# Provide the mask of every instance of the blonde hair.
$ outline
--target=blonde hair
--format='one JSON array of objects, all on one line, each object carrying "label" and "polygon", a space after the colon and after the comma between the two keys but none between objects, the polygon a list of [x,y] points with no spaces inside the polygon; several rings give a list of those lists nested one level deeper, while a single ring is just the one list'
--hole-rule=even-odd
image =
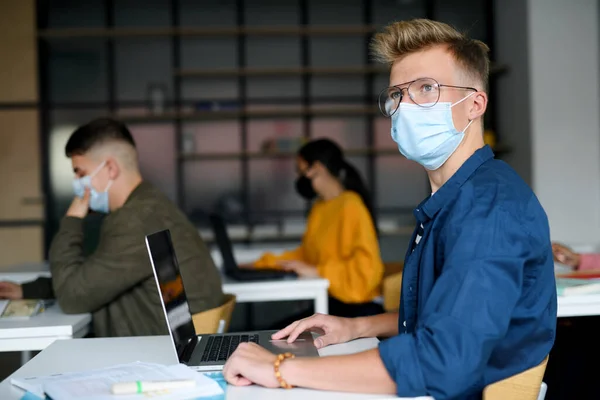
[{"label": "blonde hair", "polygon": [[409,54],[424,50],[437,45],[445,45],[457,63],[469,77],[473,78],[482,85],[482,89],[487,91],[489,72],[489,47],[481,41],[468,38],[465,34],[459,32],[449,25],[441,22],[424,19],[414,19],[407,21],[401,21],[390,24],[381,32],[376,34],[371,43],[371,51],[376,61],[390,65],[395,61]]}]

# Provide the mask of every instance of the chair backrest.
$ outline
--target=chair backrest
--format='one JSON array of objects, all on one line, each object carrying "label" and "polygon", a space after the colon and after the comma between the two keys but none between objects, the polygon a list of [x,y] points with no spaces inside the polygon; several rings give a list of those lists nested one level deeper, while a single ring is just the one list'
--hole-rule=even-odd
[{"label": "chair backrest", "polygon": [[548,361],[548,356],[538,365],[525,371],[489,385],[484,389],[483,400],[503,400],[507,399],[516,400],[537,400],[539,395],[543,377]]},{"label": "chair backrest", "polygon": [[401,292],[402,276],[402,272],[398,272],[388,276],[383,279],[382,290],[384,302],[384,308],[386,312],[394,312],[399,310]]},{"label": "chair backrest", "polygon": [[[196,334],[209,334],[222,333],[227,331],[231,320],[231,318],[236,301],[236,295],[226,294],[224,304],[218,307],[192,315],[192,318]],[[222,319],[224,322],[224,327],[223,332],[219,332],[219,326]]]}]

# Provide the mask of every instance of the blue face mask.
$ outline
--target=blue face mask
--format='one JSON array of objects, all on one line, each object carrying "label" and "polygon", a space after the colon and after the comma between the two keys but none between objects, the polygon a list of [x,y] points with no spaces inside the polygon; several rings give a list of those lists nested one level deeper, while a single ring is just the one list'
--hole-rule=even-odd
[{"label": "blue face mask", "polygon": [[110,213],[109,202],[108,191],[114,181],[110,180],[107,186],[103,192],[98,192],[91,186],[91,179],[103,168],[107,161],[103,161],[92,174],[79,178],[75,178],[73,181],[73,187],[75,195],[79,197],[84,197],[85,188],[90,188],[90,209],[103,213]]},{"label": "blue face mask", "polygon": [[399,108],[392,116],[392,123],[391,134],[392,138],[398,145],[399,150],[406,158],[417,162],[429,170],[435,170],[442,166],[455,151],[464,138],[464,133],[473,121],[470,121],[462,131],[458,131],[454,126],[451,108],[470,97],[472,93],[455,103],[440,102],[429,108],[407,103],[400,103]]}]

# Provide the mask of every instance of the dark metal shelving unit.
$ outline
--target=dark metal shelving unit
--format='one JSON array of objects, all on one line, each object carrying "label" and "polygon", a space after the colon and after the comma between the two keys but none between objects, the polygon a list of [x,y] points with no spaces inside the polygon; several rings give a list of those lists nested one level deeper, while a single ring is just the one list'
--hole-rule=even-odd
[{"label": "dark metal shelving unit", "polygon": [[[393,209],[377,208],[377,156],[400,155],[397,149],[376,149],[375,129],[378,113],[373,86],[377,75],[387,73],[387,68],[372,64],[368,45],[372,35],[378,28],[374,22],[374,8],[372,0],[362,0],[362,22],[357,25],[310,25],[308,0],[298,0],[298,20],[296,26],[250,26],[244,18],[248,0],[235,0],[235,25],[228,27],[193,27],[181,26],[180,0],[170,0],[170,26],[133,28],[115,26],[114,14],[116,0],[104,0],[104,28],[67,28],[55,29],[48,26],[48,1],[38,0],[38,41],[40,73],[40,104],[1,104],[0,108],[40,106],[43,184],[47,198],[46,220],[51,222],[54,207],[49,180],[48,139],[51,125],[50,110],[71,110],[103,108],[126,122],[160,123],[171,122],[175,129],[176,187],[179,206],[186,209],[185,163],[209,160],[238,160],[241,172],[241,190],[245,213],[244,218],[252,232],[251,220],[254,215],[268,215],[283,218],[308,212],[308,206],[301,210],[255,212],[249,209],[251,181],[250,164],[254,159],[283,158],[294,159],[294,153],[262,153],[249,151],[248,122],[254,119],[294,118],[301,121],[303,138],[313,138],[312,125],[316,117],[362,117],[366,122],[364,148],[346,149],[348,156],[366,158],[366,182],[372,194],[376,215],[386,213],[410,214],[412,210],[403,208]],[[166,112],[161,115],[137,115],[122,113],[128,109],[147,107],[147,101],[117,101],[115,39],[126,38],[170,38],[173,98],[166,103]],[[105,42],[108,93],[107,102],[50,102],[49,90],[48,41],[57,41],[65,38],[103,38]],[[182,150],[183,125],[188,121],[220,120],[236,120],[240,127],[241,151],[232,153],[188,154]],[[230,37],[236,39],[237,53],[237,66],[233,69],[182,69],[182,38],[203,38]],[[278,37],[298,37],[300,41],[300,65],[296,68],[251,68],[247,66],[247,38],[253,36]],[[364,41],[364,66],[315,67],[312,62],[310,49],[311,41],[318,37],[362,37]],[[211,98],[184,99],[182,93],[187,80],[197,77],[231,77],[237,80],[238,95],[235,99],[215,101],[218,103],[234,103],[236,108],[225,111],[197,111],[198,105],[214,103]],[[250,99],[247,90],[249,76],[298,76],[301,80],[300,97]],[[312,76],[363,76],[367,92],[362,96],[335,96],[319,97],[310,92]],[[493,50],[493,7],[485,7],[488,41]],[[424,0],[425,17],[436,18],[436,0]],[[251,106],[264,104],[291,105],[293,109],[254,110]],[[493,65],[493,74],[506,73],[506,67]],[[494,110],[492,106],[486,121],[495,122]],[[511,150],[500,145],[496,149],[499,155]],[[50,243],[52,230],[47,228],[46,245]],[[344,103],[343,107],[339,106],[327,108],[327,104]]]}]

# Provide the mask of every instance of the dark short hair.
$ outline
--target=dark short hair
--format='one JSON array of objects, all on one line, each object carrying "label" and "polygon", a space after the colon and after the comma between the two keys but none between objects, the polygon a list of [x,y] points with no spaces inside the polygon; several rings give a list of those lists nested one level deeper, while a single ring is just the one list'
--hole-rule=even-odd
[{"label": "dark short hair", "polygon": [[118,141],[129,144],[135,148],[135,142],[131,133],[124,123],[110,118],[98,118],[78,128],[70,137],[65,147],[65,152],[67,157],[86,154],[92,148],[107,141]]}]

